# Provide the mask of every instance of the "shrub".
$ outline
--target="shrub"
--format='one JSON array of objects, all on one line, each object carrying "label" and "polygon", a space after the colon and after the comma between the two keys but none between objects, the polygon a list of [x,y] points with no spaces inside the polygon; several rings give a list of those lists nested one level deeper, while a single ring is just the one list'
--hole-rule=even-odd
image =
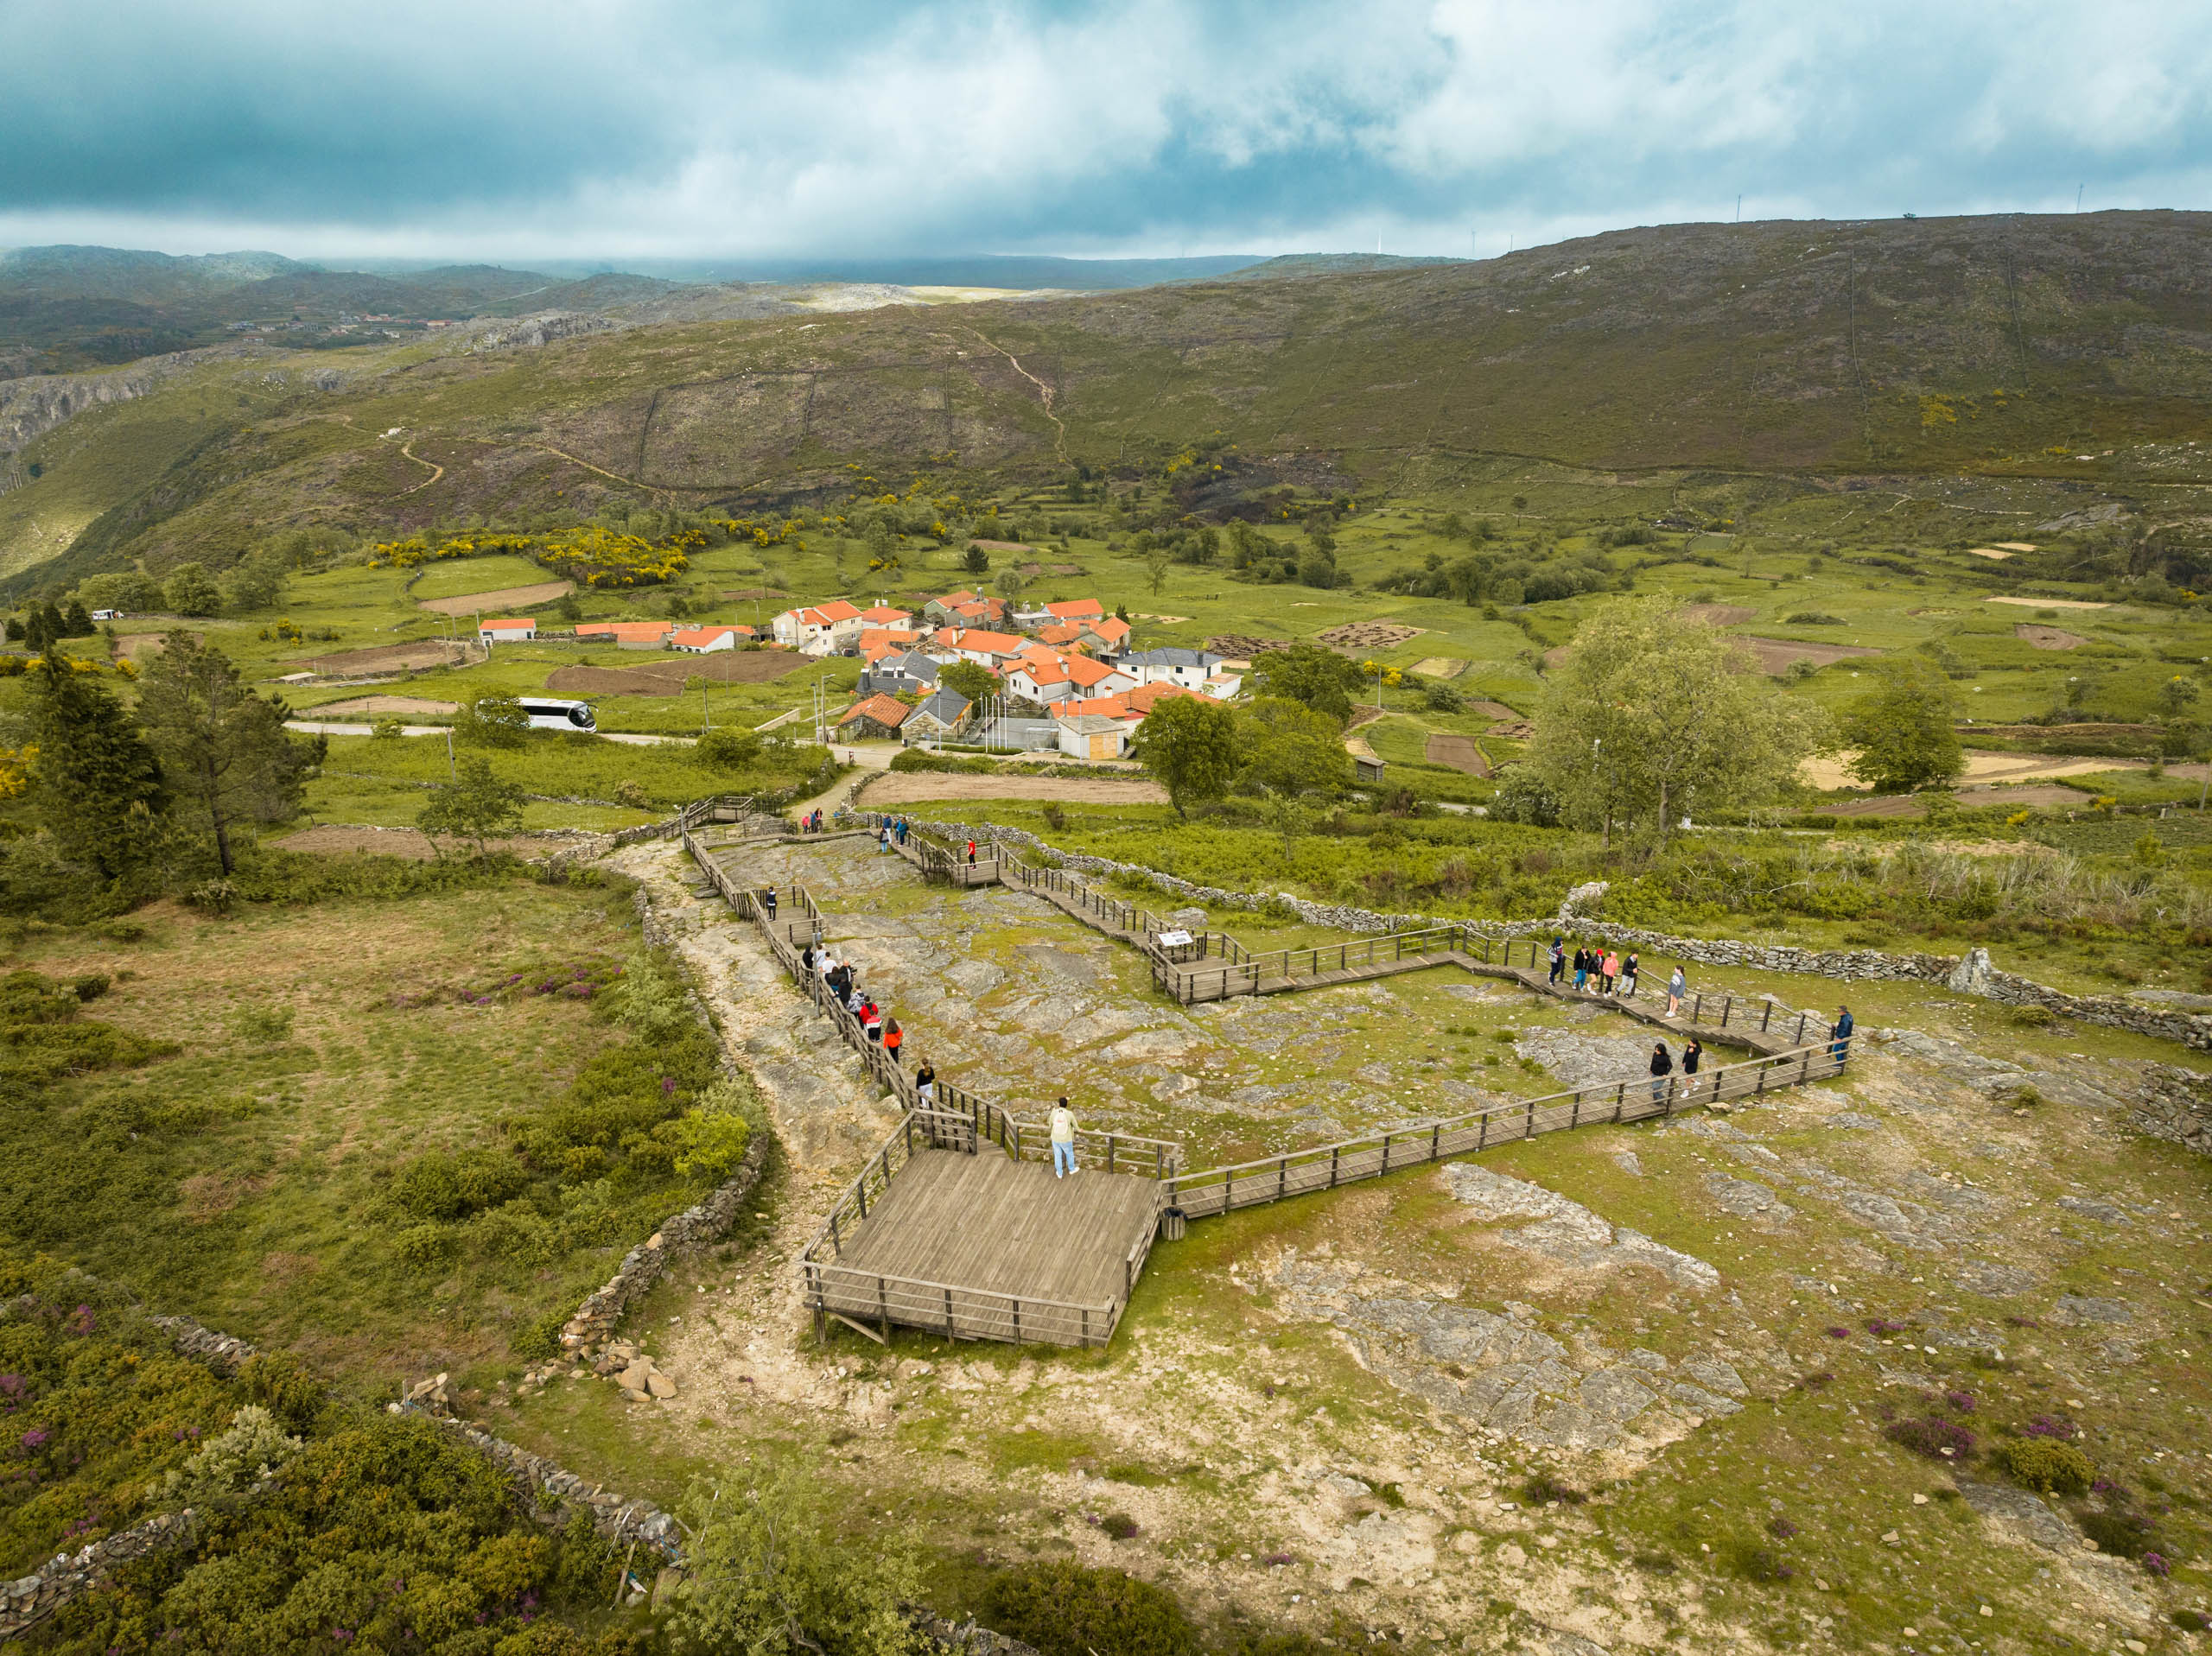
[{"label": "shrub", "polygon": [[672,1166],[677,1173],[718,1185],[732,1176],[744,1158],[751,1137],[751,1128],[744,1117],[731,1111],[702,1107],[688,1111],[673,1124],[674,1150]]},{"label": "shrub", "polygon": [[1885,1430],[1884,1437],[1910,1451],[1933,1459],[1956,1459],[1971,1453],[1976,1440],[1972,1431],[1937,1414],[1894,1423]]},{"label": "shrub", "polygon": [[2047,1436],[2037,1435],[2005,1440],[1997,1448],[1995,1457],[2006,1474],[2027,1488],[2046,1494],[2079,1495],[2087,1492],[2094,1476],[2094,1468],[2086,1455],[2074,1445]]},{"label": "shrub", "polygon": [[2157,1550],[2158,1537],[2150,1518],[2131,1508],[2122,1507],[2109,1509],[2077,1511],[2076,1518],[2082,1530],[2103,1552],[2131,1559],[2142,1559]]},{"label": "shrub", "polygon": [[695,760],[713,769],[725,771],[741,771],[758,762],[763,750],[760,737],[750,731],[726,727],[706,731],[691,749]]},{"label": "shrub", "polygon": [[514,1355],[526,1361],[539,1361],[561,1355],[560,1336],[566,1324],[569,1312],[558,1309],[548,1312],[525,1324],[509,1342]]},{"label": "shrub", "polygon": [[651,809],[652,800],[644,785],[636,780],[626,778],[617,783],[613,790],[612,797],[618,805],[637,809]]},{"label": "shrub", "polygon": [[326,1386],[292,1355],[279,1351],[257,1354],[240,1367],[238,1379],[254,1401],[267,1407],[283,1424],[299,1433],[311,1427],[327,1400]]},{"label": "shrub", "polygon": [[1548,1473],[1539,1473],[1528,1479],[1522,1488],[1523,1498],[1528,1504],[1539,1507],[1555,1502],[1571,1506],[1581,1505],[1586,1498],[1583,1493],[1560,1482]]},{"label": "shrub", "polygon": [[208,1440],[183,1468],[169,1469],[158,1487],[149,1491],[149,1496],[174,1507],[202,1507],[233,1497],[273,1480],[278,1470],[304,1448],[301,1438],[286,1435],[269,1410],[255,1403],[237,1410],[228,1430]]},{"label": "shrub", "polygon": [[1135,1520],[1127,1513],[1117,1511],[1105,1514],[1098,1521],[1098,1527],[1113,1540],[1120,1541],[1132,1539],[1140,1532],[1140,1526]]},{"label": "shrub", "polygon": [[1089,1568],[1065,1559],[1027,1563],[1007,1569],[988,1581],[983,1592],[984,1618],[995,1630],[1034,1646],[1045,1656],[1197,1656],[1202,1646],[1198,1631],[1172,1593],[1116,1570]]},{"label": "shrub", "polygon": [[373,720],[371,726],[372,739],[385,740],[397,740],[404,736],[404,722],[397,716],[385,716]]},{"label": "shrub", "polygon": [[255,1045],[276,1045],[289,1040],[296,1015],[291,1008],[277,1006],[250,1006],[240,1010],[232,1019],[232,1031],[239,1039]]},{"label": "shrub", "polygon": [[428,1271],[442,1268],[453,1257],[458,1240],[448,1227],[423,1222],[402,1232],[397,1240],[397,1250],[403,1261],[416,1270]]},{"label": "shrub", "polygon": [[1783,619],[1787,625],[1826,626],[1844,625],[1842,618],[1820,612],[1802,611],[1789,614]]},{"label": "shrub", "polygon": [[418,1220],[458,1220],[509,1201],[528,1185],[528,1173],[509,1156],[474,1148],[453,1155],[434,1151],[417,1157],[400,1171],[395,1193],[403,1209]]},{"label": "shrub", "polygon": [[2055,1016],[2048,1007],[2038,1006],[2023,1006],[2012,1009],[2009,1015],[2011,1022],[2021,1027],[2032,1028],[2047,1028],[2056,1021]]},{"label": "shrub", "polygon": [[671,1626],[677,1650],[702,1653],[743,1650],[752,1656],[910,1656],[928,1647],[901,1608],[920,1597],[920,1571],[911,1546],[902,1537],[872,1537],[864,1550],[839,1544],[817,1519],[811,1494],[786,1475],[765,1475],[743,1493],[695,1488],[685,1502],[690,1579],[681,1585]]},{"label": "shrub", "polygon": [[1488,806],[1489,815],[1495,820],[1547,828],[1559,825],[1560,802],[1534,772],[1524,766],[1515,766],[1500,780]]}]

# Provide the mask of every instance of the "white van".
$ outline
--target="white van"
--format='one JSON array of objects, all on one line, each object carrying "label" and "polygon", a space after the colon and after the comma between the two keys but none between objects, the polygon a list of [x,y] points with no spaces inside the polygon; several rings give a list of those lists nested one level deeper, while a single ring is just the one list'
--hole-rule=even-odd
[{"label": "white van", "polygon": [[573,700],[524,697],[519,699],[519,705],[527,716],[532,729],[595,731],[594,712],[588,702]]}]

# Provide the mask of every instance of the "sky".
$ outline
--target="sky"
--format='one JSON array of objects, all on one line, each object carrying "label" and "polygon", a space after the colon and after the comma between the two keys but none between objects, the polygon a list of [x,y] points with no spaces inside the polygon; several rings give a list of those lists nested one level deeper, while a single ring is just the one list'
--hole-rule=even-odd
[{"label": "sky", "polygon": [[1699,5],[1672,0],[982,0],[771,4],[728,0],[8,0],[0,3],[0,246],[73,241],[192,253],[257,247],[296,256],[480,259],[894,257],[1001,252],[1093,257],[1362,251],[1478,257],[1619,226],[1732,218],[1813,218],[2212,205],[2212,34],[2202,0]]}]

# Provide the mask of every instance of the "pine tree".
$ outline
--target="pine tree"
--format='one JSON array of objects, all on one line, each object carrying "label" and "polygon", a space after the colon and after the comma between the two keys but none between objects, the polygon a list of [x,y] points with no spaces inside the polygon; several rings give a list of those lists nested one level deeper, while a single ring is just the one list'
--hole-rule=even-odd
[{"label": "pine tree", "polygon": [[298,814],[305,774],[321,760],[324,743],[296,740],[283,727],[289,711],[280,699],[264,698],[245,687],[227,656],[181,631],[172,631],[142,681],[139,718],[172,785],[195,808],[213,833],[223,872],[235,872],[230,829],[240,821],[285,821]]},{"label": "pine tree", "polygon": [[157,815],[167,802],[156,756],[118,701],[95,674],[76,671],[50,646],[34,674],[36,758],[34,765],[40,812],[65,858],[96,871],[105,882],[122,881],[140,872],[150,862]]}]

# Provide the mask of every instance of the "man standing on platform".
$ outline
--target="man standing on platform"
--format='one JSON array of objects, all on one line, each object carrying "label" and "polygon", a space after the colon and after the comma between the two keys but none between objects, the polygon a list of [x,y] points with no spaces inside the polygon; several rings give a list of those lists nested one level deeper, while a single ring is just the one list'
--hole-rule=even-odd
[{"label": "man standing on platform", "polygon": [[1050,1117],[1050,1129],[1055,1177],[1058,1178],[1071,1175],[1077,1171],[1075,1147],[1076,1121],[1065,1097],[1060,1097]]}]

